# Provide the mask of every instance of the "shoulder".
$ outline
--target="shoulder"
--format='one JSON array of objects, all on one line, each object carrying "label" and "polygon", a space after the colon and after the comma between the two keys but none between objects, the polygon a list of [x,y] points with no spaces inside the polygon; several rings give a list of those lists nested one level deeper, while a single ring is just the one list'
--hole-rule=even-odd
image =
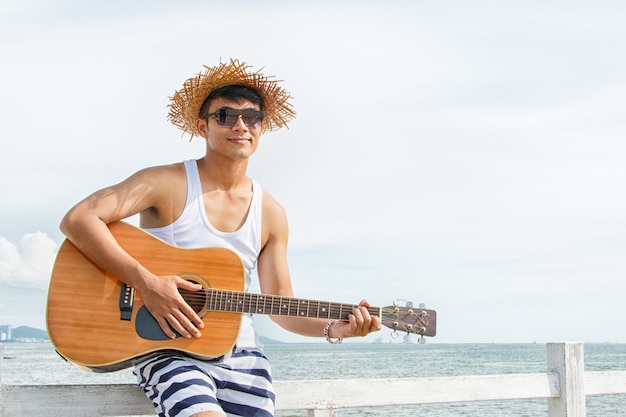
[{"label": "shoulder", "polygon": [[263,192],[262,207],[262,246],[265,247],[268,242],[273,242],[275,243],[282,242],[286,243],[288,235],[288,227],[286,211],[280,203],[270,194],[264,190]]},{"label": "shoulder", "polygon": [[169,186],[177,186],[180,182],[186,179],[185,169],[183,163],[175,163],[169,165],[153,166],[140,169],[128,177],[128,178],[117,186],[123,188],[139,189],[143,192],[153,191],[166,189]]},{"label": "shoulder", "polygon": [[141,178],[145,180],[157,179],[160,180],[166,177],[171,177],[175,178],[185,176],[185,168],[182,162],[165,165],[153,166],[144,168],[134,173],[133,177]]},{"label": "shoulder", "polygon": [[136,186],[131,188],[142,195],[137,197],[142,200],[139,206],[141,214],[141,223],[142,227],[161,227],[171,223],[182,213],[186,199],[187,188],[186,183],[186,174],[183,162],[167,165],[155,166],[142,169],[134,174]]},{"label": "shoulder", "polygon": [[269,193],[265,190],[263,190],[262,199],[263,217],[265,221],[266,215],[268,218],[268,220],[280,220],[281,218],[286,219],[286,212],[283,206]]}]

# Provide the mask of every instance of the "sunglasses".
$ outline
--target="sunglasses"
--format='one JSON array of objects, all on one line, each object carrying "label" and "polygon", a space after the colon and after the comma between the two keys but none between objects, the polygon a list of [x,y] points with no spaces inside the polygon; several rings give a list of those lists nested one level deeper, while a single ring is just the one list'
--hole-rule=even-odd
[{"label": "sunglasses", "polygon": [[214,117],[218,125],[223,127],[232,128],[237,122],[240,115],[246,126],[250,128],[255,128],[259,127],[264,117],[264,112],[259,110],[249,108],[241,110],[225,107],[221,107],[213,113],[209,114],[208,118]]}]

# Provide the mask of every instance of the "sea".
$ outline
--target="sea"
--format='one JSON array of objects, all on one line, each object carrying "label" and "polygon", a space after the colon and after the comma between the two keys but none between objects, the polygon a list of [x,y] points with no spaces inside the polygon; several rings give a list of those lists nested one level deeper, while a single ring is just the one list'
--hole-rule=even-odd
[{"label": "sea", "polygon": [[[272,364],[274,380],[377,378],[401,378],[546,372],[547,345],[538,343],[518,344],[452,344],[431,342],[422,345],[415,343],[345,343],[341,345],[313,344],[267,344],[265,350]],[[6,343],[4,347],[4,358],[1,376],[4,384],[41,384],[136,383],[130,369],[106,374],[96,374],[85,372],[64,361],[48,343]],[[392,415],[396,417],[494,417],[498,416],[543,417],[548,416],[548,399],[532,399],[434,404],[425,405],[339,409],[338,417],[372,417]],[[605,371],[626,370],[626,344],[605,343],[601,344],[584,344],[585,371]],[[626,394],[587,396],[587,417],[626,417]],[[306,410],[277,411],[276,417],[307,417]],[[385,386],[380,387],[381,396],[385,394]]]}]

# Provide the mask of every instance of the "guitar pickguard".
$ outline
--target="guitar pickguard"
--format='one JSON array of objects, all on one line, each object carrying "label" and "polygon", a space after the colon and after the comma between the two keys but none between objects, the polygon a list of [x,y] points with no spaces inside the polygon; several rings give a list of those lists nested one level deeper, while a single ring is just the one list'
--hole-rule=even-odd
[{"label": "guitar pickguard", "polygon": [[[146,307],[142,306],[137,313],[135,324],[135,328],[138,335],[144,339],[155,341],[170,340],[170,338],[163,332],[155,318],[151,315]],[[172,328],[177,338],[182,336]]]}]

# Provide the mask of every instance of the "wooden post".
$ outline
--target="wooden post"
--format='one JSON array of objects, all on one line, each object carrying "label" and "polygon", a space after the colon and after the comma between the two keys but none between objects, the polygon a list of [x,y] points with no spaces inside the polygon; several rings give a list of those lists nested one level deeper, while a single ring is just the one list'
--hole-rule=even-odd
[{"label": "wooden post", "polygon": [[579,342],[567,342],[563,343],[547,343],[547,353],[548,371],[559,374],[560,396],[555,398],[549,398],[548,409],[549,413],[549,417],[586,417],[586,397],[584,383],[584,366],[583,345]]}]

